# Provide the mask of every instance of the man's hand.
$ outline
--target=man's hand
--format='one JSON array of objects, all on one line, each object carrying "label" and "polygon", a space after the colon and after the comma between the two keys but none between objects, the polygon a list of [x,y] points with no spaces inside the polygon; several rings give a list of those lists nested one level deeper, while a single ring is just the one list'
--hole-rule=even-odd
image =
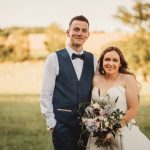
[{"label": "man's hand", "polygon": [[54,126],[53,128],[47,127],[47,131],[52,132],[53,132]]}]

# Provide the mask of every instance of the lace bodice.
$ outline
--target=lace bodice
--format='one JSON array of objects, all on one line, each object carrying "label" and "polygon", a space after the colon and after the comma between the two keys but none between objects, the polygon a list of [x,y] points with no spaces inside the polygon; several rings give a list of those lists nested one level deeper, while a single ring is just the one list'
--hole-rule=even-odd
[{"label": "lace bodice", "polygon": [[98,102],[100,104],[111,104],[115,105],[116,108],[118,108],[124,112],[126,112],[127,108],[127,104],[126,100],[125,89],[123,86],[117,85],[119,86],[114,86],[110,88],[110,89],[106,91],[104,95],[101,95],[100,90],[98,87],[94,87],[92,91],[92,99],[94,102]]}]

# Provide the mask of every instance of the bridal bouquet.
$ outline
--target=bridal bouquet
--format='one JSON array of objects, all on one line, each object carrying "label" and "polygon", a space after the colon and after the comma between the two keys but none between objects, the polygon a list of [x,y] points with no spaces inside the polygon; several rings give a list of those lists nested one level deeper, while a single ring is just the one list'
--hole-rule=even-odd
[{"label": "bridal bouquet", "polygon": [[[113,103],[109,104],[108,101],[112,98],[108,95],[106,95],[102,101],[100,102],[102,103],[93,102],[88,106],[84,109],[85,110],[83,114],[82,115],[82,119],[81,124],[84,128],[83,127],[84,131],[86,129],[93,137],[97,137],[96,143],[97,147],[110,145],[111,143],[111,142],[108,136],[111,134],[115,137],[117,131],[121,126],[119,122],[121,118],[124,114],[121,110],[115,108],[115,105],[111,104]],[[118,99],[118,97],[113,101],[116,103]],[[82,109],[83,110],[83,107],[81,107]],[[106,101],[107,101],[107,103],[105,103]]]}]

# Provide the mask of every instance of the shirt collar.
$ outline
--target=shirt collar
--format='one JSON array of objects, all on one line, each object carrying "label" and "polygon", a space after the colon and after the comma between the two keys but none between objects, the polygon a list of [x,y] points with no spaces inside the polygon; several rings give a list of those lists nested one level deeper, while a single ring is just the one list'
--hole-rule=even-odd
[{"label": "shirt collar", "polygon": [[67,52],[68,52],[70,57],[72,57],[72,56],[73,53],[78,54],[83,54],[84,52],[84,50],[83,50],[79,53],[76,52],[76,51],[69,47],[69,45],[67,45],[66,48]]}]

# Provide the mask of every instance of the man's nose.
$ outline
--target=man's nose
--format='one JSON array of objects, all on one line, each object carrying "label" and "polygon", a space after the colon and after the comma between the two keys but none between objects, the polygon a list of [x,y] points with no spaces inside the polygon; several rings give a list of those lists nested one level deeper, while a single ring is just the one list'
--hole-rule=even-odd
[{"label": "man's nose", "polygon": [[78,35],[82,35],[82,30],[79,30]]}]

